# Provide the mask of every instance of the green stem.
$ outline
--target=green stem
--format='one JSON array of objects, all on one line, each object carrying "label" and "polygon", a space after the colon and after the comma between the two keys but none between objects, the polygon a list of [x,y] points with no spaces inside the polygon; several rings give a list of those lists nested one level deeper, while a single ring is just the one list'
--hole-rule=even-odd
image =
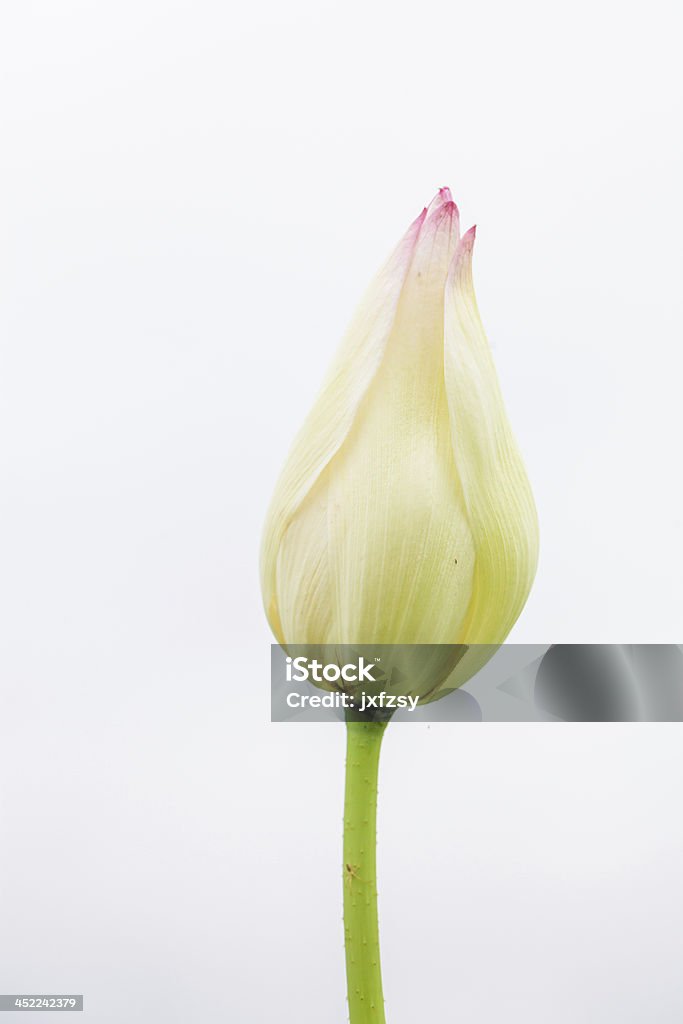
[{"label": "green stem", "polygon": [[376,863],[376,822],[378,766],[381,743],[386,723],[348,721],[347,726],[347,745],[343,867],[344,911],[347,987],[350,1024],[385,1024],[384,1005],[381,976],[377,906]]}]

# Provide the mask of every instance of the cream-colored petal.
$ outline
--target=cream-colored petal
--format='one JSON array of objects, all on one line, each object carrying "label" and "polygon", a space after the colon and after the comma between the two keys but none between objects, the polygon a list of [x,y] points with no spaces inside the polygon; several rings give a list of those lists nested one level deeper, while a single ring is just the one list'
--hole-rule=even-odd
[{"label": "cream-colored petal", "polygon": [[[357,411],[346,439],[299,506],[291,526],[282,539],[278,558],[277,599],[283,636],[291,641],[316,643],[455,643],[469,605],[474,558],[472,538],[454,463],[443,369],[444,288],[450,260],[457,243],[457,211],[448,194],[442,192],[432,207],[419,236],[381,364]],[[319,528],[323,512],[328,523],[325,535]]]},{"label": "cream-colored petal", "polygon": [[[387,342],[393,327],[401,294],[421,228],[427,217],[426,208],[412,225],[367,292],[347,332],[316,401],[293,445],[273,495],[264,530],[261,558],[261,580],[265,610],[274,634],[281,643],[285,639],[277,600],[277,566],[281,543],[303,501],[310,493],[327,465],[342,445],[350,430],[360,404],[381,363]],[[316,553],[309,551],[308,555],[316,565]],[[437,198],[437,206],[446,200]],[[324,538],[315,537],[321,545]]]},{"label": "cream-colored petal", "polygon": [[329,472],[329,528],[332,575],[337,584],[334,605],[334,627],[346,642],[402,643],[445,643],[454,638],[468,602],[473,553],[469,529],[460,497],[449,441],[448,414],[442,368],[443,326],[443,293],[448,265],[457,240],[457,217],[454,205],[447,203],[433,211],[420,236],[384,360],[344,446]]},{"label": "cream-colored petal", "polygon": [[471,600],[459,639],[464,644],[500,644],[507,636],[526,601],[536,570],[538,551],[538,526],[534,502],[524,467],[506,415],[495,367],[477,307],[472,278],[472,252],[475,232],[473,228],[463,236],[456,251],[446,287],[444,366],[454,455],[476,553]]}]

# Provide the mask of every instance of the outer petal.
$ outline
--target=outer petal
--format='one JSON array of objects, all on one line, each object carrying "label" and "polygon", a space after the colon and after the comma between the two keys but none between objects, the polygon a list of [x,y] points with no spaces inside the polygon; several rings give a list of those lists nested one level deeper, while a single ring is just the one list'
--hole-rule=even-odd
[{"label": "outer petal", "polygon": [[408,272],[419,233],[428,213],[425,208],[414,222],[367,292],[345,336],[315,404],[294,443],[276,487],[265,524],[261,557],[261,579],[265,610],[274,634],[280,642],[284,641],[276,595],[277,558],[282,540],[302,502],[347,437],[359,406],[380,365],[394,322],[404,282]]},{"label": "outer petal", "polygon": [[476,552],[472,597],[459,642],[467,644],[500,644],[506,637],[524,606],[535,574],[538,555],[538,523],[530,486],[506,415],[495,368],[477,306],[472,279],[472,252],[475,234],[474,227],[463,236],[456,250],[446,289],[444,366],[454,454]]},{"label": "outer petal", "polygon": [[454,641],[469,603],[473,558],[472,541],[453,460],[443,370],[443,341],[444,289],[450,259],[457,240],[457,217],[454,205],[448,201],[431,214],[421,232],[385,356],[345,444],[330,467],[326,503],[328,511],[328,557],[334,592],[332,629],[335,639],[349,643],[446,643]]},{"label": "outer petal", "polygon": [[[334,372],[297,442],[307,455],[315,451],[315,469],[295,496],[290,482],[301,461],[296,447],[283,476],[290,491],[286,519],[282,513],[282,495],[276,494],[264,551],[264,594],[271,585],[269,616],[278,640],[299,643],[453,643],[468,606],[473,562],[472,542],[453,459],[443,372],[443,300],[447,271],[458,237],[457,210],[447,190],[441,190],[424,218],[415,223],[391,262],[402,270],[399,292],[376,284],[368,296],[373,316],[360,315],[348,333]],[[336,417],[333,443],[321,451],[321,435],[332,411]],[[354,351],[373,356],[361,372]],[[411,258],[405,260],[406,242]]]}]

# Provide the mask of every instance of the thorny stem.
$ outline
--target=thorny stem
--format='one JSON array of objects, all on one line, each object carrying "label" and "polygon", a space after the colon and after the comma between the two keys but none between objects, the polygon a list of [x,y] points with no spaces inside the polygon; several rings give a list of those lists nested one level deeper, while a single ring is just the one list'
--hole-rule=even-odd
[{"label": "thorny stem", "polygon": [[385,1020],[380,963],[376,873],[376,824],[378,767],[381,743],[386,723],[349,721],[347,725],[346,787],[345,792],[343,862],[344,918],[348,1004],[350,1024],[385,1024]]}]

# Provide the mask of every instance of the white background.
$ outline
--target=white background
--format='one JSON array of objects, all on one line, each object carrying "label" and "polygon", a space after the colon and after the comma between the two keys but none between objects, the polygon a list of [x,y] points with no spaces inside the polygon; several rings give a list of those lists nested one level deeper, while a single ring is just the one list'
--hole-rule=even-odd
[{"label": "white background", "polygon": [[[479,301],[539,508],[543,547],[537,582],[512,639],[531,642],[680,642],[682,261],[680,20],[674,2],[611,2],[331,3],[88,2],[7,0],[1,16],[0,715],[0,992],[84,992],[87,1021],[326,1024],[345,1020],[340,871],[343,730],[268,724],[269,635],[261,610],[256,567],[260,528],[276,475],[361,291],[405,228],[441,184],[451,186],[465,225],[478,222],[475,272]],[[683,746],[680,726],[490,726],[397,726],[387,734],[382,764],[379,863],[388,1024],[433,1020],[496,1024],[678,1022],[683,1011],[680,971]]]}]

